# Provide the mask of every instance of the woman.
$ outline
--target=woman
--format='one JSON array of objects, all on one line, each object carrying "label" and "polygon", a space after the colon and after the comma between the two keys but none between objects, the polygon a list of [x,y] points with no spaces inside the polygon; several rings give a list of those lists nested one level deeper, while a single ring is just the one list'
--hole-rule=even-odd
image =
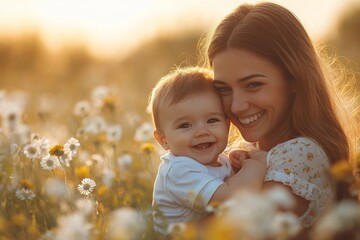
[{"label": "woman", "polygon": [[242,5],[230,14],[218,25],[209,42],[207,50],[209,63],[214,71],[214,84],[222,98],[226,113],[235,127],[240,131],[242,138],[249,142],[256,143],[259,148],[269,152],[267,159],[268,169],[264,184],[265,189],[280,185],[285,187],[296,198],[296,204],[292,211],[298,215],[301,225],[306,228],[310,227],[315,221],[331,204],[336,197],[335,189],[327,173],[331,164],[341,160],[352,160],[352,155],[350,139],[341,121],[334,102],[335,96],[330,92],[325,75],[318,57],[309,37],[298,19],[288,10],[276,4],[270,3],[262,3],[254,5]]}]

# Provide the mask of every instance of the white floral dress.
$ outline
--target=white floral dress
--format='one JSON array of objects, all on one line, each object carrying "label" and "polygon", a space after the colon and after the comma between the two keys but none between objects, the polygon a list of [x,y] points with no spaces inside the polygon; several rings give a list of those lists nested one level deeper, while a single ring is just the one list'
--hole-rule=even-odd
[{"label": "white floral dress", "polygon": [[330,205],[334,198],[334,187],[331,183],[328,173],[330,165],[328,157],[319,144],[313,139],[305,137],[299,137],[280,144],[279,144],[270,150],[267,156],[267,173],[265,177],[265,181],[273,181],[280,182],[292,188],[293,193],[302,197],[309,201],[309,205],[306,211],[299,219],[300,222],[303,227],[310,227],[314,222]]}]

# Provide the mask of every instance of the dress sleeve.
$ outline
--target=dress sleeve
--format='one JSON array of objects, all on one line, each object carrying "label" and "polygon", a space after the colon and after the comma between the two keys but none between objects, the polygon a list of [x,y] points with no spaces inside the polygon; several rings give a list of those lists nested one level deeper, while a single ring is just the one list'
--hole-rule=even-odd
[{"label": "dress sleeve", "polygon": [[324,205],[326,205],[333,191],[329,178],[327,174],[330,166],[327,156],[320,146],[315,142],[307,138],[297,138],[276,146],[268,152],[267,159],[268,169],[265,177],[265,181],[275,181],[291,187],[294,194],[298,195],[309,201],[309,206],[305,214],[307,219],[307,223],[304,223],[304,226],[312,224],[313,219],[321,212]]},{"label": "dress sleeve", "polygon": [[220,185],[224,183],[221,179],[215,176],[211,176],[206,168],[202,165],[194,162],[194,164],[184,161],[175,163],[168,173],[167,179],[165,185],[168,192],[177,203],[182,206],[187,207],[199,212],[203,212],[208,204],[209,201],[216,190]]}]

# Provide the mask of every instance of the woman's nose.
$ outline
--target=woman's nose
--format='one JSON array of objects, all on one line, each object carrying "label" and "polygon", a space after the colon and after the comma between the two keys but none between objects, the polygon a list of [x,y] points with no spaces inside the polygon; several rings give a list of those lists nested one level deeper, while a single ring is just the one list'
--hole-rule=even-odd
[{"label": "woman's nose", "polygon": [[235,114],[244,112],[244,111],[248,110],[249,106],[249,101],[246,95],[247,94],[237,93],[235,91],[232,97],[231,106],[230,108],[231,112]]}]

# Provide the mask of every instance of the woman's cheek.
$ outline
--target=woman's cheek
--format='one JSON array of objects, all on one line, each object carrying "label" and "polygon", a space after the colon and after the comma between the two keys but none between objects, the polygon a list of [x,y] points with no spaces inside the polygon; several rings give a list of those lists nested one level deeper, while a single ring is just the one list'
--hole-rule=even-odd
[{"label": "woman's cheek", "polygon": [[226,96],[224,97],[223,95],[222,100],[222,104],[225,112],[228,117],[231,113],[231,106],[232,102],[231,97],[226,97]]}]

